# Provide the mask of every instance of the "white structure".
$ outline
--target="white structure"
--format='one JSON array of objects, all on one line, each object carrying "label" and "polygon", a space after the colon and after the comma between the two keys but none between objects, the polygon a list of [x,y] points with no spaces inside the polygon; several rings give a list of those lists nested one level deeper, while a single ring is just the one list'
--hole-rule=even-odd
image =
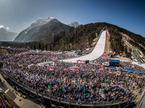
[{"label": "white structure", "polygon": [[67,62],[75,63],[80,60],[81,61],[90,60],[88,61],[94,60],[100,57],[100,55],[101,57],[105,50],[106,38],[106,36],[108,31],[106,30],[102,31],[100,34],[100,38],[97,43],[95,47],[92,52],[86,55],[79,57],[67,59],[65,59],[60,61]]}]

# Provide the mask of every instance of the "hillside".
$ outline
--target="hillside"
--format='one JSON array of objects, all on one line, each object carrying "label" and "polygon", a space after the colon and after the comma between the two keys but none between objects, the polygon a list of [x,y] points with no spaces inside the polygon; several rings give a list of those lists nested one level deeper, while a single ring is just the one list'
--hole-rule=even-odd
[{"label": "hillside", "polygon": [[[53,45],[53,49],[63,49],[67,50],[74,49],[82,49],[88,47],[93,47],[94,45],[94,43],[92,46],[92,42],[93,43],[95,38],[99,38],[94,35],[97,33],[99,37],[99,35],[100,31],[105,28],[108,29],[108,30],[110,34],[110,40],[111,46],[110,46],[112,50],[115,50],[120,52],[124,52],[131,53],[132,48],[136,48],[140,50],[145,54],[145,38],[139,35],[133,33],[129,31],[114,25],[106,23],[93,23],[85,25],[80,25],[80,26],[74,29],[70,32],[69,33],[64,35],[60,34],[57,36],[62,38],[56,38],[52,44]],[[128,45],[129,43],[130,45],[130,46]],[[130,47],[131,46],[133,47]]]},{"label": "hillside", "polygon": [[[111,44],[110,45],[111,50],[115,50],[115,51],[123,53],[128,56],[132,55],[132,52],[136,51],[136,49],[140,51],[139,52],[143,53],[143,57],[145,53],[145,39],[144,37],[137,34],[131,32],[123,28],[107,23],[102,22],[98,23],[92,23],[84,25],[79,25],[78,27],[74,28],[61,23],[57,19],[57,25],[56,22],[52,23],[50,20],[48,23],[44,24],[41,25],[37,27],[37,26],[29,30],[27,29],[20,33],[16,39],[15,38],[15,42],[22,42],[31,47],[32,48],[37,49],[56,50],[61,50],[84,49],[90,47],[94,47],[95,44],[92,43],[96,43],[100,32],[101,32],[102,29],[108,29],[108,30],[110,34],[110,38],[109,40]],[[39,30],[36,29],[39,28]],[[28,31],[27,32],[27,33],[24,32]]]}]

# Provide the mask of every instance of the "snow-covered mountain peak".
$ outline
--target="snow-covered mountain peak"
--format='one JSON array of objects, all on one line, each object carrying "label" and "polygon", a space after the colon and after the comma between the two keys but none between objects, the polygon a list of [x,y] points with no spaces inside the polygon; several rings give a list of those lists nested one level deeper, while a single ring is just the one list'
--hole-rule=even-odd
[{"label": "snow-covered mountain peak", "polygon": [[54,17],[49,17],[45,19],[39,19],[32,23],[31,26],[32,27],[40,26],[48,23],[53,20],[56,21],[54,20],[58,20]]},{"label": "snow-covered mountain peak", "polygon": [[9,27],[5,27],[4,25],[0,25],[0,29],[2,29],[8,31],[9,29]]}]

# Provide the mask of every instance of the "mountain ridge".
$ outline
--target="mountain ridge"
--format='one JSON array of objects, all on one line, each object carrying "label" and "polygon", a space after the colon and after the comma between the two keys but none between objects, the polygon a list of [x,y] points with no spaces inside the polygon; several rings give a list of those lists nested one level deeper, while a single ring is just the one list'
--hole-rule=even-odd
[{"label": "mountain ridge", "polygon": [[3,27],[1,27],[0,30],[0,41],[10,41],[14,40],[15,36],[16,38],[17,33],[9,31],[7,28]]},{"label": "mountain ridge", "polygon": [[[25,42],[42,41],[47,43],[46,40],[53,41],[54,36],[53,38],[53,36],[57,34],[62,32],[63,31],[68,32],[72,27],[69,26],[62,23],[55,18],[54,18],[50,20],[43,23],[44,24],[40,24],[36,25],[35,23],[30,24],[32,25],[23,31],[21,32],[20,33],[15,39],[16,42]],[[39,20],[40,21],[36,20],[39,22],[39,21],[42,22],[42,19],[41,21]],[[39,38],[40,36],[41,38],[41,39]]]},{"label": "mountain ridge", "polygon": [[[144,55],[145,53],[145,38],[142,36],[134,33],[121,27],[117,26],[116,25],[104,22],[91,23],[83,25],[79,25],[79,26],[75,28],[64,24],[57,20],[56,22],[50,24],[50,22],[39,27],[38,29],[37,27],[33,30],[34,34],[32,34],[32,36],[25,34],[24,35],[25,30],[17,36],[23,38],[19,40],[24,40],[26,35],[29,39],[29,40],[32,39],[31,41],[14,41],[17,42],[24,42],[28,43],[29,42],[34,44],[32,46],[37,49],[57,50],[72,50],[83,49],[91,47],[93,47],[95,46],[91,44],[94,43],[94,39],[99,38],[99,34],[104,28],[108,30],[110,34],[110,38],[109,40],[111,44],[110,45],[110,50],[114,50],[119,52],[124,53],[129,56],[133,54],[131,53],[136,49],[140,50]],[[31,33],[32,31],[31,32],[29,31],[28,33]],[[38,31],[36,30],[39,29]],[[23,35],[20,34],[22,33]],[[97,33],[97,37],[96,35]],[[37,36],[37,40],[36,38]]]}]

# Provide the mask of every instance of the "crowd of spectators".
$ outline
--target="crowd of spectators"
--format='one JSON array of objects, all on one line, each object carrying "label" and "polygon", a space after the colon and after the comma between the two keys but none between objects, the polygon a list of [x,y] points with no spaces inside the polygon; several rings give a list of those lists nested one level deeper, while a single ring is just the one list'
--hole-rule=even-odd
[{"label": "crowd of spectators", "polygon": [[[26,51],[7,58],[0,58],[0,61],[5,61],[2,71],[5,75],[28,88],[29,88],[37,93],[40,93],[46,96],[68,102],[81,103],[89,104],[92,103],[111,102],[130,101],[134,100],[134,96],[132,90],[139,89],[145,86],[145,77],[139,77],[145,75],[145,69],[133,64],[129,63],[122,63],[119,67],[115,68],[103,65],[104,62],[107,62],[109,56],[106,54],[94,61],[89,63],[64,63],[57,60],[67,57],[72,57],[72,55],[66,55],[62,53],[48,51],[44,52],[38,51],[40,52],[34,51]],[[138,74],[123,72],[122,70],[126,69],[130,69],[139,70],[143,72],[143,74]],[[35,64],[45,61],[53,61],[54,63],[53,65],[43,66],[39,66]],[[34,64],[31,67],[30,64]]]},{"label": "crowd of spectators", "polygon": [[[32,50],[20,49],[22,50],[15,49],[11,50],[13,49],[11,48],[8,49],[7,47],[7,52],[8,52],[10,53],[2,56],[0,56],[1,61],[5,62],[5,61],[9,62],[13,62],[21,64],[29,65],[31,64],[35,64],[48,61],[55,61],[67,58],[75,57],[79,56],[74,52],[68,52],[62,51],[64,52],[52,51],[44,51],[36,50]],[[11,54],[13,53],[14,55],[12,56]],[[21,53],[18,53],[19,52]]]}]

